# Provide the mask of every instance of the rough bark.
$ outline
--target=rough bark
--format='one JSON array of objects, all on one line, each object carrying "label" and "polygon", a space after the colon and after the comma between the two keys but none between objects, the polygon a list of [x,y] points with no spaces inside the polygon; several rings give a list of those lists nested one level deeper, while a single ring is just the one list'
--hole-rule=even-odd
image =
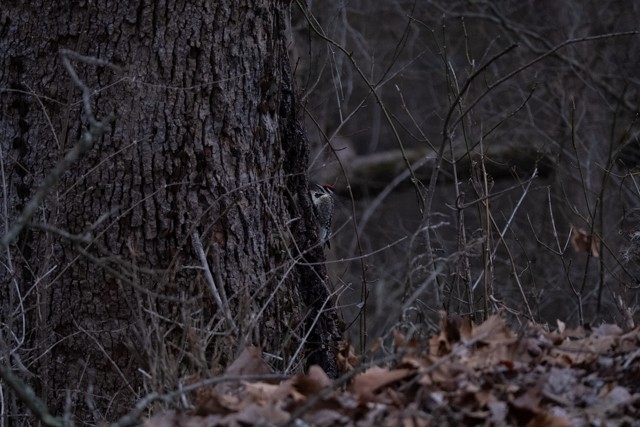
[{"label": "rough bark", "polygon": [[[316,239],[306,187],[307,143],[298,123],[284,34],[283,5],[268,1],[230,1],[135,4],[123,1],[65,5],[49,2],[6,5],[0,19],[0,124],[6,207],[5,226],[12,223],[53,166],[80,138],[87,126],[80,93],[61,64],[60,49],[68,49],[118,65],[119,70],[73,60],[78,76],[94,91],[90,100],[98,120],[113,112],[115,118],[105,136],[52,188],[36,216],[4,255],[0,292],[3,326],[0,332],[3,363],[10,364],[32,383],[54,413],[70,412],[90,424],[122,414],[146,391],[172,389],[185,374],[221,370],[246,344],[255,344],[276,357],[268,361],[278,370],[294,364],[290,360],[325,299],[324,268],[301,265],[301,261],[316,262],[322,258],[322,249],[312,247]],[[335,376],[334,349],[338,338],[334,312],[323,311],[306,347],[308,363],[318,363]],[[215,303],[192,243],[196,230],[201,239],[214,280],[226,296],[233,316],[234,329]]]}]

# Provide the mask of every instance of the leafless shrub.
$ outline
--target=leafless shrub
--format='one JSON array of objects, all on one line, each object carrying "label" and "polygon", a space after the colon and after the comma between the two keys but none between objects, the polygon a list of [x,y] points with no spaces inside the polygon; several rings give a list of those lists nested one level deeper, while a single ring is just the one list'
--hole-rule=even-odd
[{"label": "leafless shrub", "polygon": [[[640,43],[633,19],[636,4],[613,9],[591,2],[548,3],[431,2],[427,4],[397,1],[383,4],[360,1],[330,5],[297,2],[292,23],[292,56],[306,103],[310,134],[317,134],[316,159],[310,174],[344,187],[332,278],[351,285],[343,298],[346,319],[370,318],[351,331],[354,336],[380,336],[408,314],[419,324],[442,308],[481,319],[498,310],[509,313],[515,321],[532,320],[554,322],[557,317],[573,323],[616,321],[629,323],[629,307],[637,306],[638,267],[635,240],[625,242],[626,230],[636,224],[638,188],[633,168],[638,162],[637,83],[634,78]],[[401,150],[405,170],[371,159],[370,182],[350,174],[350,162],[381,150]],[[572,232],[580,231],[590,244],[585,252],[570,244]],[[421,149],[422,158],[409,160],[408,150]],[[386,183],[372,185],[377,176],[385,176]],[[387,244],[405,236],[409,237],[387,249]]]}]

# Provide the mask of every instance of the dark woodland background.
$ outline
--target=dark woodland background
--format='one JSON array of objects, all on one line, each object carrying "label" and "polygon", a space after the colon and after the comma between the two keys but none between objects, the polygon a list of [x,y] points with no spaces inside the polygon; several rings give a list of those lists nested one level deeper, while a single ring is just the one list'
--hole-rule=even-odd
[{"label": "dark woodland background", "polygon": [[[357,0],[340,5],[316,4],[306,17],[293,25],[293,59],[307,114],[307,128],[318,155],[313,158],[310,176],[334,183],[342,194],[335,248],[329,266],[335,285],[344,289],[342,304],[348,320],[362,298],[361,285],[367,283],[369,331],[375,338],[396,322],[416,323],[437,318],[435,311],[441,309],[483,317],[483,310],[506,310],[519,323],[531,319],[554,324],[557,318],[572,324],[607,321],[631,324],[636,316],[640,272],[633,232],[639,221],[640,196],[636,172],[640,158],[638,136],[638,81],[634,72],[640,53],[635,21],[638,5],[589,2],[386,2],[382,4]],[[591,236],[598,253],[578,244]],[[419,184],[413,185],[405,163],[411,163]],[[430,207],[421,213],[416,190]],[[339,260],[368,254],[363,262]],[[433,167],[441,157],[440,169],[433,176]]]},{"label": "dark woodland background", "polygon": [[[439,310],[466,315],[480,321],[499,311],[514,325],[561,320],[571,325],[614,322],[631,328],[637,321],[640,268],[640,150],[638,120],[640,49],[637,2],[556,1],[394,1],[272,2],[264,0],[152,4],[121,2],[37,3],[6,2],[0,12],[0,162],[1,179],[0,366],[2,370],[0,417],[3,423],[31,424],[36,421],[5,375],[26,381],[51,412],[81,425],[112,421],[130,412],[136,401],[151,392],[169,393],[192,379],[219,375],[246,348],[258,345],[273,371],[291,375],[317,363],[332,377],[339,374],[335,359],[341,337],[364,353],[378,337],[388,341],[392,327],[419,337],[436,329]],[[331,250],[322,253],[307,192],[312,182],[333,184],[337,201]],[[150,405],[149,412],[186,405],[177,394]]]}]

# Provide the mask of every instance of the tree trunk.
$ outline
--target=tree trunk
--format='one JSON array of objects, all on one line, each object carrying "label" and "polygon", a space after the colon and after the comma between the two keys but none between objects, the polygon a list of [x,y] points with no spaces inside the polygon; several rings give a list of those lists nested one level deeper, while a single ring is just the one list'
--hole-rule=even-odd
[{"label": "tree trunk", "polygon": [[[5,233],[54,167],[83,138],[92,125],[79,85],[62,63],[65,57],[91,93],[90,102],[96,120],[106,122],[111,113],[114,119],[89,150],[63,174],[13,244],[3,252],[1,300],[0,360],[29,381],[54,413],[68,412],[88,424],[113,419],[128,410],[145,392],[173,390],[187,374],[210,375],[221,371],[245,345],[256,344],[272,357],[265,359],[277,370],[316,362],[332,375],[336,374],[333,355],[338,337],[334,311],[319,309],[328,297],[324,284],[324,268],[304,266],[322,259],[307,191],[307,143],[296,116],[294,91],[285,43],[284,4],[265,0],[133,4],[121,0],[73,5],[44,2],[21,6],[10,1],[0,14],[0,125]],[[5,407],[19,412],[21,404],[4,392]],[[209,281],[198,254],[200,241],[211,273]],[[95,60],[59,54],[65,48]],[[300,342],[313,321],[317,324],[306,343]],[[306,353],[292,361],[298,347],[304,344]]]}]

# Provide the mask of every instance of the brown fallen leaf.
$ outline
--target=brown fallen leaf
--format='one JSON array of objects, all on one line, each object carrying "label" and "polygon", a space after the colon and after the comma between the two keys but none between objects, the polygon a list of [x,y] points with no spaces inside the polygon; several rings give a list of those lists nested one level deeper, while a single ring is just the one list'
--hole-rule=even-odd
[{"label": "brown fallen leaf", "polygon": [[[322,426],[347,425],[391,427],[423,427],[442,424],[442,420],[452,421],[451,425],[520,425],[528,427],[586,425],[595,420],[605,420],[612,425],[633,425],[639,417],[637,382],[640,355],[640,328],[624,330],[615,325],[604,324],[593,328],[586,326],[572,329],[560,321],[552,333],[547,325],[529,323],[515,332],[507,326],[504,318],[494,317],[479,325],[473,325],[463,317],[442,315],[441,332],[430,340],[431,348],[399,333],[395,334],[397,349],[410,350],[399,354],[398,363],[391,368],[380,365],[354,377],[349,388],[333,388],[330,394],[307,409],[304,403],[325,388],[334,384],[320,367],[312,366],[307,374],[299,374],[279,383],[236,381],[236,387],[226,394],[213,387],[198,388],[197,399],[189,398],[199,409],[157,414],[144,421],[145,427],[199,427],[291,423],[293,413],[307,425]],[[260,372],[269,367],[261,360],[259,348],[250,348],[226,370],[237,375]],[[200,377],[186,378],[187,385],[202,381]],[[345,344],[343,355],[348,358],[351,351]]]},{"label": "brown fallen leaf", "polygon": [[376,352],[382,348],[383,346],[383,341],[382,337],[378,337],[373,343],[368,351],[368,352],[372,354]]},{"label": "brown fallen leaf", "polygon": [[282,399],[287,396],[288,390],[280,385],[269,384],[262,382],[246,382],[242,382],[245,388],[244,398],[249,399],[253,402],[259,404],[264,404]]},{"label": "brown fallen leaf", "polygon": [[449,314],[444,311],[440,311],[440,333],[434,336],[429,339],[429,350],[431,355],[440,357],[450,353],[454,345],[460,341],[462,337],[469,339],[471,335],[472,325],[469,316],[465,317],[455,314]]},{"label": "brown fallen leaf", "polygon": [[338,351],[336,357],[336,362],[338,369],[339,373],[346,373],[352,371],[355,367],[359,365],[360,359],[355,353],[355,349],[347,341],[341,340],[338,345]]},{"label": "brown fallen leaf", "polygon": [[[241,425],[283,425],[290,421],[290,414],[278,406],[280,405],[272,405],[262,406],[264,405],[251,404],[236,414],[226,416],[221,424],[224,425],[234,426]],[[212,424],[201,424],[202,427],[207,427]]]},{"label": "brown fallen leaf", "polygon": [[305,396],[314,395],[318,393],[324,388],[332,384],[332,382],[323,370],[318,365],[314,365],[309,368],[308,374],[300,374],[295,377],[293,381],[293,385],[298,392]]},{"label": "brown fallen leaf", "polygon": [[195,404],[196,408],[195,415],[201,416],[214,415],[224,415],[236,412],[246,405],[243,401],[236,396],[221,394],[211,388],[203,388],[198,394]]},{"label": "brown fallen leaf", "polygon": [[253,375],[268,374],[272,372],[269,366],[262,358],[262,353],[260,348],[255,346],[247,346],[237,359],[230,365],[229,365],[225,371],[225,375],[229,376],[240,375]]},{"label": "brown fallen leaf", "polygon": [[551,357],[563,356],[571,361],[572,364],[583,364],[593,362],[601,355],[605,354],[614,348],[619,340],[616,336],[591,336],[583,339],[572,341],[566,341],[550,350]]},{"label": "brown fallen leaf", "polygon": [[617,336],[622,335],[624,331],[618,325],[614,324],[601,324],[593,330],[591,336],[594,337],[613,336]]},{"label": "brown fallen leaf", "polygon": [[400,369],[390,370],[386,368],[378,367],[372,367],[363,373],[355,377],[355,378],[352,388],[353,393],[363,399],[367,400],[372,399],[376,391],[385,386],[414,374],[416,370],[406,369]]},{"label": "brown fallen leaf", "polygon": [[506,344],[514,341],[514,336],[513,334],[506,324],[503,318],[498,315],[493,315],[484,322],[478,325],[473,325],[471,333],[470,340],[476,340],[481,342],[501,344]]},{"label": "brown fallen leaf", "polygon": [[[518,396],[519,397],[509,399],[509,404],[519,412],[522,414],[522,418],[529,418],[541,413],[542,411],[540,405],[542,397],[538,385],[535,388],[526,390],[526,391]],[[521,423],[522,419],[519,420]]]},{"label": "brown fallen leaf", "polygon": [[585,252],[589,254],[594,257],[600,257],[600,252],[601,242],[599,237],[595,235],[590,234],[582,228],[572,228],[571,241],[572,246],[576,252]]},{"label": "brown fallen leaf", "polygon": [[[260,348],[253,346],[247,346],[240,355],[225,371],[225,376],[259,375],[272,373],[271,368],[264,361],[261,356],[262,353]],[[225,382],[216,385],[215,390],[222,394],[228,394],[239,387],[240,383],[238,382]]]},{"label": "brown fallen leaf", "polygon": [[538,414],[526,424],[526,427],[572,427],[573,424],[568,420],[562,417],[557,416],[549,413],[541,413]]}]

